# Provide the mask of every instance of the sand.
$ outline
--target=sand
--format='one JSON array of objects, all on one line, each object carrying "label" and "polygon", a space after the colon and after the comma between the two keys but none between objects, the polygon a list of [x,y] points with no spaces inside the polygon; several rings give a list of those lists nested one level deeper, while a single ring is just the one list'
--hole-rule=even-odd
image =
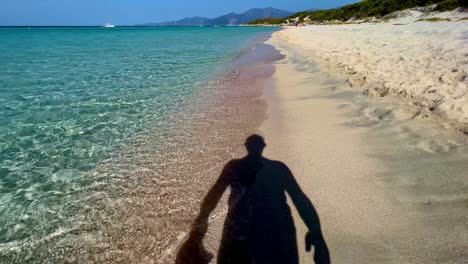
[{"label": "sand", "polygon": [[[447,124],[467,122],[466,80],[456,79],[467,72],[466,51],[466,22],[433,24],[418,22],[413,25],[400,26],[388,24],[370,25],[315,26],[288,29],[275,33],[268,43],[276,47],[286,58],[274,64],[276,70],[264,92],[264,97],[268,104],[268,118],[259,129],[267,141],[266,157],[284,162],[290,167],[296,178],[317,209],[321,219],[323,231],[330,248],[333,263],[468,263],[468,152],[466,136]],[[302,245],[306,230],[296,212],[295,219],[302,263],[312,263],[312,254],[304,252]],[[441,101],[436,105],[438,117],[423,118],[421,113],[436,96]],[[387,87],[387,93],[396,96],[370,97],[362,95],[362,90],[371,89],[378,95],[380,87]],[[438,92],[428,94],[429,85]],[[414,97],[401,95],[402,90]]]},{"label": "sand", "polygon": [[308,55],[324,67],[347,74],[349,85],[370,96],[394,96],[402,99],[413,107],[414,117],[434,116],[454,126],[463,132],[468,133],[468,20],[453,22],[414,22],[420,19],[435,17],[447,17],[448,13],[433,14],[423,18],[419,15],[415,14],[397,18],[386,23],[367,24],[325,25],[309,26],[298,28],[289,28],[277,34],[277,38],[291,45],[295,45],[305,50]]}]

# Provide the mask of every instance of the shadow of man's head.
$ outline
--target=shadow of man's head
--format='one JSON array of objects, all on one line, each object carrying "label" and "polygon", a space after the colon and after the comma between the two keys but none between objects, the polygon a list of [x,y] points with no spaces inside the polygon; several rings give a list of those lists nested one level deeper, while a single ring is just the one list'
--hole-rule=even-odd
[{"label": "shadow of man's head", "polygon": [[264,139],[264,138],[256,134],[253,134],[246,138],[246,140],[244,144],[247,150],[249,156],[261,157],[263,151],[266,146]]}]

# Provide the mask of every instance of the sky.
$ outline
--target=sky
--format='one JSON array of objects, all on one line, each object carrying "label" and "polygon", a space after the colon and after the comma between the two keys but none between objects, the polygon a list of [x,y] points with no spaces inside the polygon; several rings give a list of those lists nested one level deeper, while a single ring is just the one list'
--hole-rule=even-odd
[{"label": "sky", "polygon": [[300,11],[312,8],[327,9],[359,1],[357,0],[237,0],[231,1],[207,0],[85,0],[0,0],[0,26],[11,25],[101,25],[108,22],[118,25],[131,25],[141,23],[174,20],[192,16],[201,16],[211,18],[233,12],[239,13],[255,7],[273,7],[291,11]]}]

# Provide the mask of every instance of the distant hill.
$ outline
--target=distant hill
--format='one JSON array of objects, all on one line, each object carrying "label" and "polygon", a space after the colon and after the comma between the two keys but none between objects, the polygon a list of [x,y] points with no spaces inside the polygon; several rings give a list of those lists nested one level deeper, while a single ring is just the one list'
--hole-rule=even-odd
[{"label": "distant hill", "polygon": [[146,23],[148,24],[136,25],[139,26],[192,26],[207,25],[205,24],[211,20],[211,19],[203,17],[198,17],[197,15],[196,17],[192,17],[186,18],[176,21],[170,21],[158,23]]},{"label": "distant hill", "polygon": [[235,25],[246,24],[252,21],[257,19],[268,18],[283,18],[291,15],[294,13],[287,11],[270,7],[266,8],[254,8],[247,11],[241,14],[231,13],[211,19],[203,17],[193,17],[181,19],[181,20],[156,23],[150,23],[135,25],[138,26],[218,26]]}]

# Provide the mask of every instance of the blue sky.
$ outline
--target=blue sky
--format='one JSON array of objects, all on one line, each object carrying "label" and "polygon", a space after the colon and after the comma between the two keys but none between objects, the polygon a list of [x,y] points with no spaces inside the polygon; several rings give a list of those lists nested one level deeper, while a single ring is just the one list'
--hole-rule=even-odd
[{"label": "blue sky", "polygon": [[109,20],[114,24],[127,25],[139,23],[175,20],[190,16],[197,16],[214,17],[231,12],[242,12],[254,7],[273,7],[293,11],[299,11],[311,8],[319,8],[324,9],[339,6],[358,1],[359,0],[244,0],[230,1],[208,0],[0,0],[0,25],[100,25]]}]

